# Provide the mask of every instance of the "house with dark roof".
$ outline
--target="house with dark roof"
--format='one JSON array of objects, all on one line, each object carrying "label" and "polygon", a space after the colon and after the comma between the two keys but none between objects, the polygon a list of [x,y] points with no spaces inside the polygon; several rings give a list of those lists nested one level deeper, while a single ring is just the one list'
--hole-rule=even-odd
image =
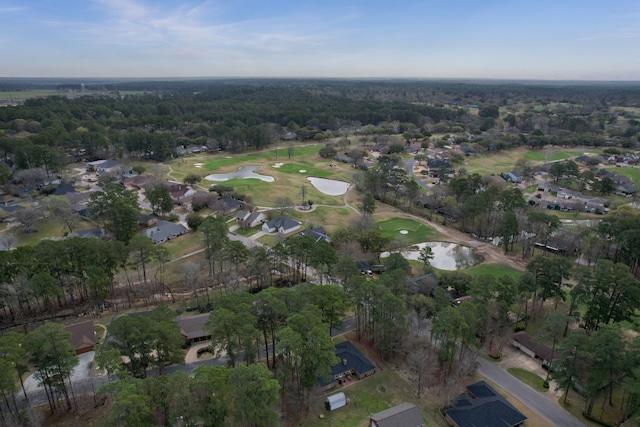
[{"label": "house with dark roof", "polygon": [[504,398],[484,381],[481,381],[467,386],[467,392],[459,397],[456,401],[454,407],[445,411],[445,418],[449,425],[455,427],[469,427],[490,426],[513,427],[523,426],[527,418]]},{"label": "house with dark roof", "polygon": [[130,167],[110,158],[109,160],[100,160],[88,163],[87,168],[88,171],[95,172],[97,176],[107,173],[111,173],[119,180],[120,180],[127,176],[132,174],[132,169]]},{"label": "house with dark roof", "polygon": [[177,237],[186,233],[187,229],[181,224],[162,220],[156,222],[155,226],[149,228],[143,231],[143,233],[147,238],[151,239],[154,244],[158,244]]},{"label": "house with dark roof", "polygon": [[65,331],[71,332],[70,342],[74,349],[76,355],[93,351],[96,343],[93,321],[89,320],[76,324],[68,325],[64,327]]},{"label": "house with dark roof", "polygon": [[226,197],[220,197],[214,201],[211,206],[211,209],[225,215],[235,212],[239,210],[244,206],[243,202],[232,198]]},{"label": "house with dark roof", "polygon": [[139,216],[138,225],[147,227],[151,227],[157,223],[160,218],[154,213],[150,213],[140,212]]},{"label": "house with dark roof", "polygon": [[300,233],[300,236],[309,236],[313,238],[315,242],[318,242],[322,240],[326,241],[327,243],[331,243],[332,241],[323,227],[316,227],[316,228],[308,230],[306,230]]},{"label": "house with dark roof", "polygon": [[369,418],[369,425],[372,427],[422,427],[426,426],[421,414],[417,407],[413,404],[406,402],[405,402],[393,407],[371,415]]},{"label": "house with dark roof", "polygon": [[77,192],[72,184],[61,182],[56,188],[51,194],[51,195],[58,196],[67,195],[65,194]]},{"label": "house with dark roof", "polygon": [[551,365],[552,361],[558,359],[557,353],[553,352],[551,348],[543,344],[536,342],[529,334],[524,331],[520,331],[512,334],[511,341],[512,345],[520,350],[532,358],[541,360],[542,366],[547,367]]},{"label": "house with dark roof", "polygon": [[637,191],[636,187],[632,184],[620,184],[622,185],[617,185],[615,188],[615,193],[622,196],[629,197],[636,193]]},{"label": "house with dark roof", "polygon": [[192,315],[183,315],[177,316],[175,320],[177,321],[181,334],[188,345],[196,342],[211,340],[211,333],[203,328],[210,315],[209,313],[202,313],[204,314]]},{"label": "house with dark roof", "polygon": [[340,379],[349,375],[355,375],[359,378],[363,378],[375,373],[376,367],[349,341],[345,341],[335,345],[335,355],[340,361],[332,367],[327,380],[319,377],[318,381],[323,389],[328,389],[334,386]]},{"label": "house with dark roof", "polygon": [[93,238],[102,239],[104,235],[104,233],[102,229],[96,228],[92,228],[88,229],[78,230],[75,233],[77,237],[84,238]]},{"label": "house with dark roof", "polygon": [[408,279],[406,283],[407,288],[414,293],[421,294],[428,296],[433,296],[434,289],[439,285],[439,281],[435,273],[430,273]]},{"label": "house with dark roof", "polygon": [[292,219],[285,216],[281,216],[275,219],[265,222],[262,227],[262,232],[277,232],[281,234],[287,234],[297,230],[301,227],[301,222]]},{"label": "house with dark roof", "polygon": [[427,163],[427,168],[429,176],[436,178],[440,177],[440,174],[443,170],[446,176],[452,176],[454,172],[452,165],[446,160],[436,158],[434,159],[430,159]]}]

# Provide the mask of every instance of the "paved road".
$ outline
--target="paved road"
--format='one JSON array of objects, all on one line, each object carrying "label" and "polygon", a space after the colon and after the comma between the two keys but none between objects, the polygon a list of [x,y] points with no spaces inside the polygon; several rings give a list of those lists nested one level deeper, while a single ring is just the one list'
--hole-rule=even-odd
[{"label": "paved road", "polygon": [[493,363],[482,358],[478,358],[479,364],[478,372],[489,380],[496,384],[505,391],[518,400],[545,420],[552,426],[573,427],[585,427],[585,425],[571,414],[552,402]]},{"label": "paved road", "polygon": [[430,186],[423,181],[417,176],[416,177],[413,173],[413,166],[416,160],[412,158],[412,159],[406,161],[405,164],[405,170],[407,173],[407,175],[413,177],[414,181],[421,187],[429,191],[430,187]]}]

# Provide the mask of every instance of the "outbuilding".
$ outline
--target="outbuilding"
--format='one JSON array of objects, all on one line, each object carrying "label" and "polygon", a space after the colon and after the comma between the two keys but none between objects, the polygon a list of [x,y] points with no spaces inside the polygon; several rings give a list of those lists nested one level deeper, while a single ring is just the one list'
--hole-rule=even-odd
[{"label": "outbuilding", "polygon": [[341,392],[328,396],[325,401],[325,406],[327,410],[332,411],[341,407],[346,406],[347,403],[345,393]]}]

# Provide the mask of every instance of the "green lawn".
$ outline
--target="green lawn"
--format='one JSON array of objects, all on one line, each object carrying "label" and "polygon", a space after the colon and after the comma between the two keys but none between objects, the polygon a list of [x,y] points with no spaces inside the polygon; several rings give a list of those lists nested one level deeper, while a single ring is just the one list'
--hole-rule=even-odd
[{"label": "green lawn", "polygon": [[[312,405],[308,419],[299,425],[306,427],[363,427],[368,425],[369,415],[389,408],[403,402],[410,402],[416,404],[427,421],[426,426],[432,426],[439,425],[431,420],[440,415],[429,414],[412,393],[407,392],[408,384],[394,374],[391,369],[386,369],[351,386],[325,393],[329,395],[338,392],[344,392],[348,402],[347,406],[330,412],[323,408],[325,395],[312,399]],[[322,415],[322,420],[318,417]]]},{"label": "green lawn", "polygon": [[508,368],[507,371],[512,375],[531,387],[535,390],[542,393],[545,393],[549,390],[543,387],[544,379],[537,375],[533,373],[523,369],[515,368]]},{"label": "green lawn", "polygon": [[316,177],[325,178],[333,176],[333,173],[330,171],[324,170],[307,165],[303,164],[293,163],[286,163],[278,168],[277,168],[279,172],[288,173],[298,174],[302,174],[305,176],[312,176]]},{"label": "green lawn", "polygon": [[523,272],[512,267],[504,264],[481,264],[465,270],[465,272],[469,274],[474,276],[483,275],[489,275],[498,278],[506,274],[510,276],[515,280],[517,280]]},{"label": "green lawn", "polygon": [[582,152],[578,151],[566,150],[532,150],[525,153],[524,156],[527,159],[534,161],[554,161],[559,160],[568,159],[572,157],[576,157],[582,155]]},{"label": "green lawn", "polygon": [[609,168],[604,168],[607,170],[615,174],[616,174],[628,177],[635,183],[640,183],[640,169],[631,167],[613,167]]},{"label": "green lawn", "polygon": [[[431,241],[438,236],[438,233],[432,228],[424,224],[422,224],[412,219],[404,218],[394,218],[382,221],[377,223],[378,228],[382,236],[391,240],[402,237],[409,244],[422,243],[420,242]],[[400,233],[401,230],[408,230],[407,234]]]},{"label": "green lawn", "polygon": [[161,244],[161,246],[167,249],[172,259],[188,254],[203,248],[202,238],[192,231]]},{"label": "green lawn", "polygon": [[248,237],[261,231],[261,226],[256,226],[258,227],[250,228],[243,228],[241,227],[235,230],[234,233],[247,237]]},{"label": "green lawn", "polygon": [[278,157],[276,158],[275,150],[271,150],[253,153],[232,155],[218,156],[215,159],[206,161],[203,168],[209,170],[216,170],[225,166],[234,165],[242,163],[270,161],[275,163],[279,162],[286,163],[294,160],[298,161],[305,158],[316,155],[321,147],[321,145],[308,145],[304,146],[295,146],[291,158],[288,157],[287,150],[281,147],[278,151]]}]

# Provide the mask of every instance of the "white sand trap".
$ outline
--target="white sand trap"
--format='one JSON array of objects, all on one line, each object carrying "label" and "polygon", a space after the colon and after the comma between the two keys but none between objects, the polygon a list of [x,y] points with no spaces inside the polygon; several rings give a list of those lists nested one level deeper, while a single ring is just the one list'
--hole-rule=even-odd
[{"label": "white sand trap", "polygon": [[202,168],[202,165],[197,164],[193,166],[196,168]]},{"label": "white sand trap", "polygon": [[193,165],[196,167],[201,167],[205,164],[201,163],[194,163]]},{"label": "white sand trap", "polygon": [[312,177],[307,177],[307,178],[315,188],[324,194],[333,196],[345,194],[349,186],[349,182],[322,178]]},{"label": "white sand trap", "polygon": [[300,169],[299,172],[301,173],[305,173],[308,171],[304,169]]},{"label": "white sand trap", "polygon": [[275,168],[279,168],[285,164],[283,163],[276,163],[272,166]]},{"label": "white sand trap", "polygon": [[404,235],[408,234],[408,230],[402,229],[403,230],[399,230],[399,233]]}]

